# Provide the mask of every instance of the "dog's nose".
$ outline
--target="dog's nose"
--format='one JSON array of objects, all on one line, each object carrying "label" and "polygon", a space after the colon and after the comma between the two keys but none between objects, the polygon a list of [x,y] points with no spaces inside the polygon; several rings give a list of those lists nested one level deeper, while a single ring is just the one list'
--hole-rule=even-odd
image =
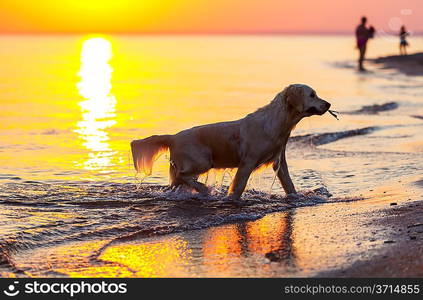
[{"label": "dog's nose", "polygon": [[325,109],[328,110],[331,106],[331,104],[327,102],[325,104]]}]

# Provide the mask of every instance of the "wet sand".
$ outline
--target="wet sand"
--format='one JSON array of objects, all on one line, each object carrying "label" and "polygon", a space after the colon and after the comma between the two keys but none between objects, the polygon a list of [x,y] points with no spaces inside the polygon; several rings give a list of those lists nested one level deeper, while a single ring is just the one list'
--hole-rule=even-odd
[{"label": "wet sand", "polygon": [[[401,207],[397,207],[391,210],[387,217],[379,221],[384,226],[389,226],[393,228],[395,233],[392,240],[394,243],[391,247],[387,248],[382,257],[377,260],[370,262],[358,263],[351,268],[328,274],[329,276],[350,277],[362,277],[364,273],[371,277],[423,277],[423,201]],[[415,185],[423,188],[423,179],[415,182]]]},{"label": "wet sand", "polygon": [[330,272],[323,272],[317,276],[324,277],[378,277],[382,278],[387,277],[423,277],[423,218],[422,214],[423,208],[423,202],[418,202],[412,204],[393,208],[387,211],[387,216],[376,223],[389,229],[393,232],[389,239],[383,242],[392,246],[385,247],[376,258],[370,260],[360,261],[355,263],[350,267]]},{"label": "wet sand", "polygon": [[423,75],[423,53],[414,53],[416,54],[402,55],[404,56],[397,55],[382,57],[370,60],[377,64],[382,64],[383,68],[390,69],[395,69],[399,71],[408,75],[416,75],[420,76]]}]

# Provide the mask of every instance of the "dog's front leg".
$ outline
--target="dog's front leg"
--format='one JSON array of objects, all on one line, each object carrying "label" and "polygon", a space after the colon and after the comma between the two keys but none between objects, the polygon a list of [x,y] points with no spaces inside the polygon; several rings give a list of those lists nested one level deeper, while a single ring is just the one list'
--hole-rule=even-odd
[{"label": "dog's front leg", "polygon": [[234,201],[239,200],[247,184],[249,177],[253,170],[254,170],[255,166],[253,163],[241,163],[238,168],[237,172],[233,180],[229,189],[229,199],[234,200]]},{"label": "dog's front leg", "polygon": [[276,162],[274,168],[285,192],[287,195],[290,194],[296,194],[296,190],[294,185],[290,177],[286,160],[285,151],[283,148],[279,157],[279,162]]}]

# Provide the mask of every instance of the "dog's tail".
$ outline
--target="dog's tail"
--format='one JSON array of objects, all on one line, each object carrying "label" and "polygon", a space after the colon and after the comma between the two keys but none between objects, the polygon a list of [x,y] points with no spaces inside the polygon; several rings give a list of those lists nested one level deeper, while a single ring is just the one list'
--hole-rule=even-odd
[{"label": "dog's tail", "polygon": [[165,151],[170,147],[171,139],[172,135],[156,135],[143,139],[131,141],[131,147],[134,165],[135,169],[139,172],[143,173],[146,175],[151,175],[152,171],[153,164],[155,160],[161,153]]}]

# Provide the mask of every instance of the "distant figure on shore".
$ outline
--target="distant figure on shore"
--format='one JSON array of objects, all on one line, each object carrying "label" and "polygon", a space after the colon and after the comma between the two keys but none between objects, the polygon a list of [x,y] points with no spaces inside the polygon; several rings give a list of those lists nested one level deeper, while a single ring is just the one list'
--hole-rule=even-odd
[{"label": "distant figure on shore", "polygon": [[366,48],[368,40],[369,39],[374,37],[375,30],[373,26],[368,27],[366,26],[367,20],[367,19],[364,15],[361,19],[361,24],[357,26],[355,33],[357,42],[357,47],[359,51],[358,67],[360,71],[365,71],[365,68],[363,66],[363,62],[365,58]]},{"label": "distant figure on shore", "polygon": [[407,49],[406,49],[409,45],[406,39],[409,34],[406,30],[405,26],[402,26],[400,30],[400,35],[399,33],[400,41],[400,55],[407,55]]}]

